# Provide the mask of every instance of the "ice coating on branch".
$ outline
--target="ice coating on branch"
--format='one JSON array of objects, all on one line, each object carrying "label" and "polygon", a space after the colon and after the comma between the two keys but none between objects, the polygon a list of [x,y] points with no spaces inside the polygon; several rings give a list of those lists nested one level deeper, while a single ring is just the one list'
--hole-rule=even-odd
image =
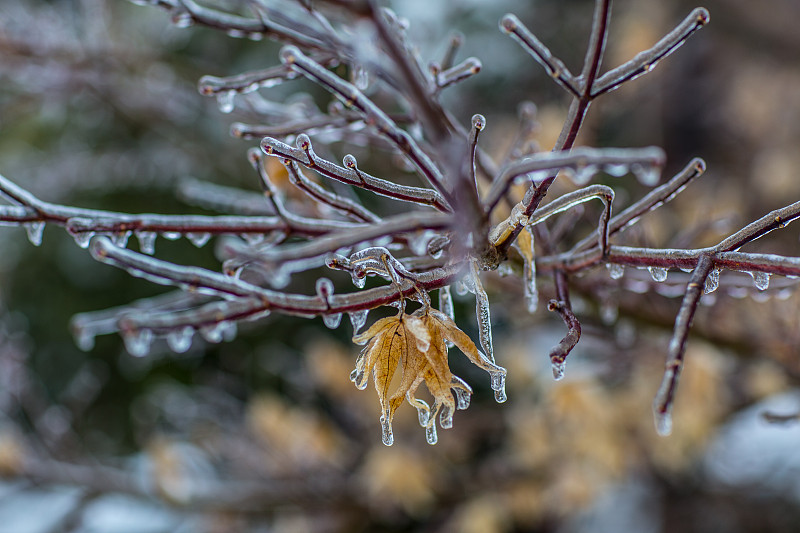
[{"label": "ice coating on branch", "polygon": [[623,277],[625,269],[624,265],[613,263],[607,263],[606,266],[609,272],[610,277],[615,280],[617,280]]},{"label": "ice coating on branch", "polygon": [[668,274],[667,268],[655,267],[647,267],[653,280],[657,282],[662,282],[666,281]]},{"label": "ice coating on branch", "polygon": [[155,252],[155,244],[157,236],[156,232],[148,231],[136,231],[135,234],[139,244],[139,248],[142,253],[149,255],[153,255]]},{"label": "ice coating on branch", "polygon": [[153,337],[153,332],[148,329],[130,329],[132,330],[123,331],[122,334],[123,339],[126,349],[130,355],[137,357],[143,357],[148,355]]},{"label": "ice coating on branch", "polygon": [[27,222],[23,224],[27,234],[28,240],[35,246],[40,246],[42,242],[43,232],[45,226],[45,222],[39,221],[33,222]]},{"label": "ice coating on branch", "polygon": [[176,353],[185,353],[191,346],[194,333],[194,329],[190,326],[184,326],[186,327],[176,329],[169,332],[166,337],[167,344],[172,351]]},{"label": "ice coating on branch", "polygon": [[716,269],[712,269],[706,279],[704,287],[704,293],[707,294],[713,293],[717,289],[719,285],[719,281],[720,271]]},{"label": "ice coating on branch", "polygon": [[770,280],[770,273],[757,271],[748,272],[753,279],[755,285],[758,290],[763,291],[768,289]]},{"label": "ice coating on branch", "polygon": [[661,436],[668,436],[672,433],[673,425],[672,415],[670,410],[662,411],[654,407],[654,420],[657,433]]},{"label": "ice coating on branch", "polygon": [[182,28],[182,29],[190,27],[194,24],[193,16],[187,11],[178,11],[172,14],[171,20],[172,24],[178,28]]}]

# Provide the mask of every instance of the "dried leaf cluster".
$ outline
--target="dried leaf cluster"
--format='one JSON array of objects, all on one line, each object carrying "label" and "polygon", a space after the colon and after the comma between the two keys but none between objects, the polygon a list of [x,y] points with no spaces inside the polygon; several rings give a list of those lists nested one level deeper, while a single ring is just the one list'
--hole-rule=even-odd
[{"label": "dried leaf cluster", "polygon": [[[354,343],[366,345],[359,356],[350,378],[360,390],[366,388],[371,372],[380,401],[383,444],[389,445],[393,443],[392,421],[397,409],[405,399],[417,410],[420,425],[425,428],[427,442],[434,445],[438,440],[435,422],[438,414],[440,426],[445,429],[452,428],[455,409],[463,410],[469,406],[472,390],[466,382],[451,373],[448,362],[448,343],[452,343],[474,364],[489,373],[496,400],[503,403],[506,399],[505,388],[506,370],[494,364],[446,314],[429,307],[424,307],[408,315],[402,308],[398,315],[377,320],[367,331],[353,337]],[[431,405],[415,396],[423,381],[433,398]],[[391,393],[392,382],[399,370],[400,379],[397,388]]]}]

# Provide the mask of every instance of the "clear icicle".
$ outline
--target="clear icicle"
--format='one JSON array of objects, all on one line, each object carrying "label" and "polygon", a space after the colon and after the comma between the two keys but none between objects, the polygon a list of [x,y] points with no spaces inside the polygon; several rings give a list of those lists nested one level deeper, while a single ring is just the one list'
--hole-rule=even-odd
[{"label": "clear icicle", "polygon": [[191,346],[194,333],[194,330],[190,325],[182,328],[171,331],[167,334],[166,340],[169,347],[174,353],[185,353]]},{"label": "clear icicle", "polygon": [[123,332],[122,335],[125,346],[130,355],[137,357],[143,357],[148,355],[153,337],[153,332],[148,329],[137,329]]},{"label": "clear icicle", "polygon": [[452,297],[451,290],[449,285],[440,287],[438,297],[439,295],[439,310],[453,320],[455,318],[454,314],[454,310]]},{"label": "clear icicle", "polygon": [[505,381],[506,375],[502,372],[492,372],[490,376],[491,376],[491,387],[495,394],[495,399],[498,403],[502,403],[506,401],[507,397],[505,389]]},{"label": "clear icicle", "polygon": [[190,232],[185,235],[188,240],[197,248],[201,248],[207,243],[208,243],[211,237],[211,234],[206,232],[198,233]]},{"label": "clear icicle", "polygon": [[430,419],[430,409],[428,405],[425,401],[416,399],[414,405],[417,410],[419,426],[426,427]]},{"label": "clear icicle", "polygon": [[768,289],[770,280],[770,274],[766,272],[751,271],[753,272],[749,272],[754,281],[756,288],[761,291]]},{"label": "clear icicle", "polygon": [[431,422],[425,426],[426,434],[426,440],[429,445],[434,445],[438,442],[438,438],[435,423]]},{"label": "clear icicle", "polygon": [[471,394],[467,391],[457,387],[453,389],[456,399],[456,405],[458,410],[464,410],[468,408],[470,404],[471,398]]},{"label": "clear icicle", "polygon": [[27,234],[29,241],[35,246],[40,246],[42,242],[43,232],[45,226],[45,222],[39,221],[34,222],[28,222],[23,224]]},{"label": "clear icicle", "polygon": [[607,263],[606,266],[609,272],[610,277],[615,280],[617,280],[623,277],[625,269],[624,265],[613,263]]},{"label": "clear icicle", "polygon": [[393,434],[391,422],[389,418],[385,413],[380,418],[382,430],[382,441],[384,445],[389,446],[393,445]]},{"label": "clear icicle", "polygon": [[224,91],[218,93],[216,97],[219,110],[223,113],[228,114],[232,112],[234,108],[234,98],[236,94],[235,91]]},{"label": "clear icicle", "polygon": [[148,231],[136,231],[135,234],[139,244],[139,248],[142,253],[149,255],[153,255],[155,252],[155,244],[157,236],[156,232]]},{"label": "clear icicle", "polygon": [[565,377],[566,361],[564,360],[551,359],[551,367],[554,379],[554,380],[559,381]]},{"label": "clear icicle", "polygon": [[706,279],[704,287],[704,293],[707,294],[713,293],[719,286],[719,279],[720,271],[717,269],[712,269]]},{"label": "clear icicle", "polygon": [[356,335],[363,327],[366,322],[368,315],[369,310],[365,309],[366,310],[355,311],[348,313],[351,324],[353,328],[353,335]]},{"label": "clear icicle", "polygon": [[666,281],[668,273],[667,269],[659,267],[647,267],[653,280],[657,282],[662,282]]},{"label": "clear icicle", "polygon": [[476,298],[476,314],[478,323],[480,343],[489,359],[493,364],[495,360],[493,350],[490,309],[488,297],[481,283],[478,270],[477,263],[472,260],[471,265],[470,283],[473,287]]},{"label": "clear icicle", "polygon": [[326,327],[330,329],[336,329],[340,325],[342,317],[342,313],[337,313],[333,314],[328,314],[322,315],[323,321]]}]

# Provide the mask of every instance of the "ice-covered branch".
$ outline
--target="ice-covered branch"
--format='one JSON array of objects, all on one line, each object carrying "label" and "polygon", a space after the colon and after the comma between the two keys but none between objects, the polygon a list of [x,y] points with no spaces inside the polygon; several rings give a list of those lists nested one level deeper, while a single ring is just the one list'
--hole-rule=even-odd
[{"label": "ice-covered branch", "polygon": [[431,206],[441,211],[448,211],[449,207],[442,196],[434,190],[416,187],[404,186],[372,176],[358,169],[355,157],[349,155],[344,158],[344,167],[339,166],[316,155],[307,136],[300,135],[297,140],[298,148],[294,148],[276,139],[268,137],[261,140],[261,148],[268,155],[290,159],[329,178],[370,191],[376,194],[398,200]]},{"label": "ice-covered branch", "polygon": [[638,54],[634,58],[622,65],[606,73],[596,80],[591,89],[592,97],[596,97],[604,93],[614,90],[624,83],[634,79],[652,70],[659,61],[670,54],[686,42],[689,37],[709,22],[710,18],[708,11],[702,8],[696,8],[671,32],[664,37],[651,48]]},{"label": "ice-covered branch", "polygon": [[672,428],[671,413],[674,401],[675,394],[683,364],[689,330],[696,310],[703,292],[703,287],[714,266],[714,261],[709,255],[701,255],[689,281],[675,324],[673,335],[670,342],[665,374],[653,404],[653,409],[657,431],[662,435],[670,435]]}]

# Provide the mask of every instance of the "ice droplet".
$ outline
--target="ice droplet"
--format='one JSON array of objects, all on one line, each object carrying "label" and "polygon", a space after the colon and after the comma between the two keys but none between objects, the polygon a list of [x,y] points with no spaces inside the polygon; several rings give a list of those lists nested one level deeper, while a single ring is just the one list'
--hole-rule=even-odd
[{"label": "ice droplet", "polygon": [[161,232],[161,236],[166,239],[169,240],[174,241],[180,238],[181,237],[181,233],[176,231],[164,231],[166,232]]},{"label": "ice droplet", "polygon": [[770,280],[770,273],[754,271],[749,273],[754,281],[756,288],[761,291],[768,289]]},{"label": "ice droplet", "polygon": [[720,271],[717,269],[713,269],[709,274],[706,279],[704,287],[704,293],[707,294],[713,293],[719,286],[719,279]]},{"label": "ice droplet", "polygon": [[349,318],[351,322],[353,329],[353,334],[356,335],[363,327],[366,322],[368,315],[369,309],[364,310],[356,311],[348,313]]},{"label": "ice droplet", "polygon": [[201,248],[211,239],[211,234],[206,232],[198,233],[190,232],[185,234],[186,238],[197,248]]},{"label": "ice droplet", "polygon": [[77,231],[72,234],[74,239],[76,243],[79,247],[84,249],[88,248],[90,242],[95,233],[91,231]]},{"label": "ice droplet", "polygon": [[81,328],[76,328],[74,332],[75,342],[79,349],[86,352],[92,350],[95,345],[95,335],[86,328],[79,327]]},{"label": "ice droplet", "polygon": [[565,376],[566,362],[565,360],[560,360],[555,359],[551,359],[551,367],[554,379],[554,380],[558,381],[562,380]]},{"label": "ice droplet", "polygon": [[150,347],[153,337],[152,331],[148,329],[133,329],[122,333],[123,340],[126,348],[130,355],[137,357],[144,357],[149,353]]},{"label": "ice droplet", "polygon": [[352,282],[356,288],[364,288],[366,283],[366,272],[362,270],[358,269],[353,269],[350,271]]},{"label": "ice droplet", "polygon": [[610,277],[615,280],[617,280],[623,277],[625,269],[624,265],[617,264],[613,263],[607,263],[606,266],[609,272]]},{"label": "ice droplet", "polygon": [[351,372],[350,379],[355,385],[359,390],[363,390],[367,387],[368,381],[364,368],[356,368]]},{"label": "ice droplet", "polygon": [[434,445],[438,442],[438,438],[435,423],[431,422],[430,424],[425,426],[426,434],[426,440],[429,445]]},{"label": "ice droplet", "polygon": [[637,178],[639,182],[646,186],[656,186],[660,180],[660,167],[637,164],[631,165],[631,170]]},{"label": "ice droplet", "polygon": [[663,411],[657,407],[654,407],[654,420],[657,433],[661,436],[668,436],[672,433],[673,423],[671,413],[669,409]]},{"label": "ice droplet", "polygon": [[443,405],[440,411],[440,426],[444,429],[448,429],[452,428],[453,424],[453,412],[449,406]]},{"label": "ice droplet", "polygon": [[586,185],[591,179],[597,171],[597,167],[594,165],[580,165],[575,168],[572,178],[572,181],[577,185]]},{"label": "ice droplet", "polygon": [[228,114],[232,112],[235,106],[234,99],[235,95],[235,91],[226,91],[224,92],[219,92],[216,97],[219,110],[223,113]]},{"label": "ice droplet", "polygon": [[353,66],[352,77],[353,83],[358,90],[362,91],[366,90],[369,86],[369,74],[362,64],[356,64]]},{"label": "ice droplet", "polygon": [[391,423],[388,416],[384,413],[380,418],[382,430],[382,441],[384,445],[389,446],[393,445],[393,433]]},{"label": "ice droplet", "polygon": [[201,336],[210,343],[220,343],[223,339],[227,326],[226,322],[222,321],[216,323],[203,326],[199,329]]},{"label": "ice droplet", "polygon": [[628,171],[628,166],[625,164],[608,164],[603,167],[604,172],[612,176],[616,177],[620,177],[625,175]]},{"label": "ice droplet", "polygon": [[466,284],[461,280],[457,280],[454,285],[454,289],[455,293],[459,296],[463,296],[467,294],[469,291]]},{"label": "ice droplet", "polygon": [[331,314],[322,315],[323,321],[326,327],[330,329],[336,329],[340,325],[342,317],[342,313],[337,313]]},{"label": "ice droplet", "polygon": [[126,248],[129,239],[132,233],[132,232],[127,230],[123,231],[114,232],[111,236],[111,240],[114,245],[119,248]]},{"label": "ice droplet", "polygon": [[45,222],[39,221],[34,222],[28,222],[23,224],[27,234],[29,241],[35,246],[40,246],[42,242],[43,232],[45,226]]},{"label": "ice droplet", "polygon": [[453,390],[455,394],[456,400],[456,406],[458,410],[465,410],[469,407],[471,399],[471,394],[467,391],[460,388],[455,387]]},{"label": "ice droplet", "polygon": [[166,340],[169,347],[174,353],[185,353],[191,346],[194,330],[190,325],[182,328],[171,331],[167,334]]},{"label": "ice droplet", "polygon": [[153,255],[155,252],[155,245],[157,234],[151,231],[136,231],[135,234],[139,244],[139,248],[142,253],[149,255]]},{"label": "ice droplet", "polygon": [[647,267],[653,280],[657,282],[662,282],[666,281],[668,274],[667,269],[659,267]]},{"label": "ice droplet", "polygon": [[414,255],[423,256],[427,254],[428,245],[431,240],[436,237],[436,233],[430,230],[424,230],[424,231],[408,234],[408,244],[409,248]]}]

